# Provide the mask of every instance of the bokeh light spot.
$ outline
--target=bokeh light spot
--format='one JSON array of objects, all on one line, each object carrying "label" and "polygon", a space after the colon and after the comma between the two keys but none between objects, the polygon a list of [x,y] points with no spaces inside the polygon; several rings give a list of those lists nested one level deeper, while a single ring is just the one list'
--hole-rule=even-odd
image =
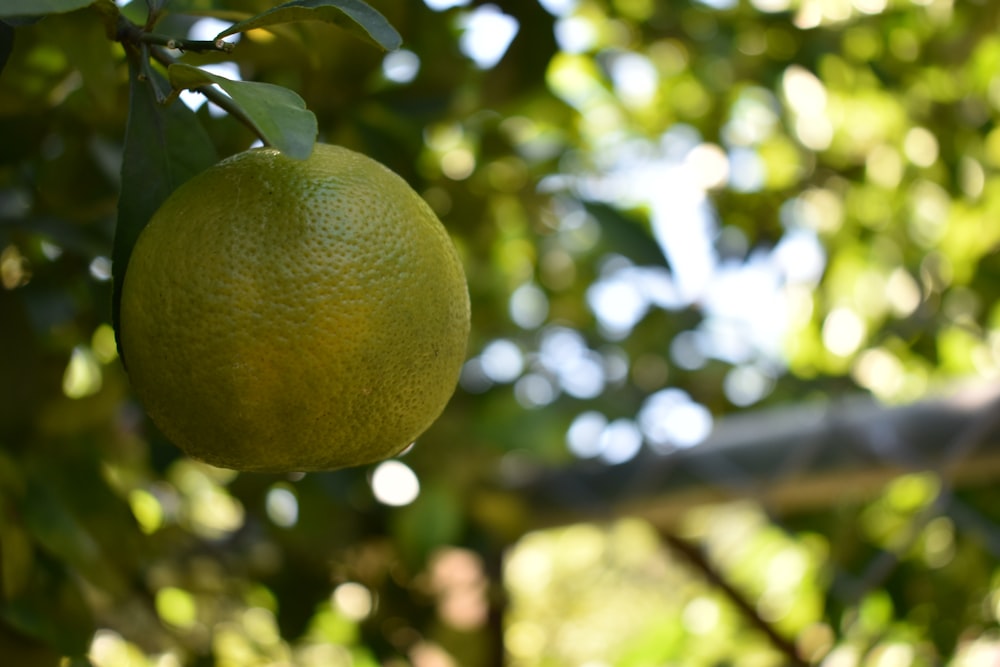
[{"label": "bokeh light spot", "polygon": [[111,279],[112,275],[112,267],[110,258],[103,256],[96,256],[90,263],[88,267],[88,271],[93,278],[100,282],[105,282]]},{"label": "bokeh light spot", "polygon": [[601,434],[608,424],[608,420],[602,413],[595,411],[588,411],[578,415],[572,422],[566,434],[566,440],[569,450],[579,458],[593,458],[600,454],[602,445],[601,440]]},{"label": "bokeh light spot", "polygon": [[470,0],[424,0],[425,4],[434,11],[443,11],[455,7],[464,6],[469,4]]},{"label": "bokeh light spot", "polygon": [[853,354],[859,347],[863,341],[866,334],[866,325],[857,313],[847,307],[838,307],[831,311],[824,321],[822,332],[822,340],[825,347],[834,354],[841,357],[847,357]]},{"label": "bokeh light spot", "polygon": [[287,528],[295,525],[298,519],[299,507],[297,497],[293,489],[288,484],[276,484],[267,493],[265,504],[267,515],[276,525]]},{"label": "bokeh light spot", "polygon": [[418,56],[411,51],[405,49],[401,49],[396,51],[388,53],[384,58],[382,64],[383,75],[389,80],[401,84],[409,83],[415,79],[420,69],[420,60]]},{"label": "bokeh light spot", "polygon": [[498,339],[488,344],[483,350],[480,357],[483,372],[491,381],[499,383],[509,383],[519,378],[524,369],[524,357],[519,347],[511,341],[503,339]]},{"label": "bokeh light spot", "polygon": [[697,597],[685,606],[682,616],[682,621],[686,629],[694,635],[707,635],[715,629],[721,617],[721,613],[718,604],[714,601],[705,597]]},{"label": "bokeh light spot", "polygon": [[637,418],[640,430],[654,450],[664,452],[677,448],[687,448],[701,443],[711,432],[713,425],[712,415],[706,407],[693,401],[686,391],[674,388],[667,388],[659,391],[647,397],[639,411]]},{"label": "bokeh light spot", "polygon": [[63,376],[62,388],[66,397],[73,399],[81,399],[95,394],[100,391],[103,381],[102,371],[99,363],[92,351],[87,346],[77,345],[73,350]]},{"label": "bokeh light spot", "polygon": [[371,591],[362,584],[354,582],[345,582],[335,588],[331,597],[331,602],[338,611],[351,620],[360,621],[368,617],[373,609],[373,597]]},{"label": "bokeh light spot", "polygon": [[549,304],[548,299],[544,291],[533,283],[524,283],[516,289],[511,295],[509,303],[509,313],[513,322],[523,329],[535,329],[545,322],[549,311]]},{"label": "bokeh light spot", "polygon": [[197,605],[192,594],[187,591],[174,587],[165,587],[157,591],[155,598],[155,606],[157,613],[164,622],[177,627],[185,628],[194,625],[197,620]]},{"label": "bokeh light spot", "polygon": [[501,60],[519,30],[519,23],[514,17],[503,13],[496,5],[486,4],[475,9],[462,20],[464,30],[459,43],[462,52],[473,60],[480,69],[490,69]]},{"label": "bokeh light spot", "polygon": [[529,408],[539,408],[550,404],[558,395],[557,390],[550,379],[541,373],[526,373],[514,385],[515,397],[522,406]]},{"label": "bokeh light spot", "polygon": [[910,162],[919,167],[929,167],[937,161],[939,150],[938,140],[927,128],[915,127],[908,131],[905,137],[903,147],[906,155]]},{"label": "bokeh light spot", "polygon": [[619,418],[608,424],[603,430],[600,437],[600,458],[605,462],[612,465],[624,463],[632,459],[639,453],[642,443],[642,434],[634,421],[624,418]]},{"label": "bokeh light spot", "polygon": [[405,463],[395,460],[381,462],[375,469],[371,478],[371,486],[373,493],[378,501],[388,506],[404,506],[410,504],[419,496],[420,486],[417,475]]},{"label": "bokeh light spot", "polygon": [[138,523],[141,530],[148,535],[155,532],[162,526],[164,515],[163,508],[156,496],[142,489],[133,489],[128,495],[129,506]]}]

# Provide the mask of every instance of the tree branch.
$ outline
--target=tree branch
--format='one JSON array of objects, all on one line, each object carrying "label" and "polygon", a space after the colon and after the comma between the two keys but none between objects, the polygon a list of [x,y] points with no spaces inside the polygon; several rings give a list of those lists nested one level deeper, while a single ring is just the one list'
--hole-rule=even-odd
[{"label": "tree branch", "polygon": [[698,446],[661,455],[647,449],[630,462],[611,466],[588,460],[562,468],[535,470],[507,482],[504,487],[533,508],[544,508],[545,512],[533,512],[531,528],[590,520],[605,520],[620,516],[643,516],[659,526],[669,526],[691,506],[742,498],[753,498],[778,513],[828,507],[836,501],[871,498],[897,475],[920,470],[934,471],[955,482],[970,483],[995,479],[1000,470],[1000,419],[996,401],[1000,395],[995,384],[966,386],[946,397],[928,399],[906,406],[885,406],[867,397],[846,398],[831,402],[748,411],[721,418],[709,438]]},{"label": "tree branch", "polygon": [[[910,522],[903,537],[893,548],[883,551],[872,560],[852,592],[852,602],[858,602],[867,593],[883,585],[904,556],[917,542],[930,522],[939,516],[946,515],[954,499],[954,471],[974,454],[976,449],[994,437],[1000,429],[1000,396],[988,404],[986,408],[955,434],[946,447],[946,454],[941,462],[934,466],[941,473],[941,487],[933,502],[922,509]],[[920,467],[921,461],[913,461],[915,467]]]},{"label": "tree branch", "polygon": [[[164,49],[199,52],[212,51],[231,52],[235,45],[221,40],[191,40],[175,38],[147,31],[119,14],[117,26],[116,39],[124,45],[129,52],[137,52],[142,59],[139,70],[148,72],[150,57],[168,69],[176,60]],[[266,145],[270,144],[261,134],[255,124],[239,105],[235,104],[229,96],[212,86],[203,86],[195,89],[202,94],[211,102],[225,111],[244,125]],[[162,103],[168,99],[168,95],[159,89],[155,89],[157,99]],[[155,79],[147,74],[148,78],[155,84]]]},{"label": "tree branch", "polygon": [[221,39],[215,40],[191,40],[173,37],[151,32],[135,24],[123,16],[118,16],[116,40],[123,43],[156,45],[178,50],[196,52],[202,52],[215,51],[228,53],[233,50],[234,44]]},{"label": "tree branch", "polygon": [[749,623],[764,634],[775,648],[787,658],[786,664],[792,667],[807,667],[808,663],[801,658],[794,644],[779,633],[771,624],[761,617],[754,606],[746,599],[744,595],[735,589],[714,566],[697,546],[668,531],[660,530],[659,534],[663,542],[700,572],[707,582],[715,589],[723,593]]},{"label": "tree branch", "polygon": [[155,33],[141,32],[137,37],[138,41],[152,45],[157,45],[176,50],[195,52],[217,51],[226,53],[230,53],[234,49],[234,44],[221,40],[194,40],[180,39]]}]

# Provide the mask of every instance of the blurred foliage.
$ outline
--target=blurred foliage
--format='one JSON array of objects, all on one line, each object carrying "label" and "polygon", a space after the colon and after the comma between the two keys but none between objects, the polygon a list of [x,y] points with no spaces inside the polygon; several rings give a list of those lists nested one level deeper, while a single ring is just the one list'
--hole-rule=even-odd
[{"label": "blurred foliage", "polygon": [[[642,446],[664,454],[702,440],[715,419],[752,406],[831,398],[860,389],[888,403],[912,400],[955,378],[995,378],[1000,364],[1000,224],[1000,5],[982,0],[510,0],[501,4],[372,1],[403,36],[403,50],[385,54],[326,23],[294,23],[245,33],[231,55],[244,79],[288,86],[316,113],[321,140],[361,150],[395,169],[421,192],[451,231],[466,265],[473,306],[473,335],[462,383],[444,416],[401,460],[420,482],[415,500],[378,486],[378,467],[304,476],[239,475],[186,460],[156,432],[130,394],[111,330],[111,257],[129,93],[126,59],[92,8],[0,26],[0,48],[12,43],[0,80],[0,650],[4,664],[112,667],[498,665],[538,666],[779,665],[792,660],[754,626],[762,621],[792,642],[802,660],[831,666],[990,665],[1000,656],[1000,500],[994,487],[947,490],[935,475],[902,476],[875,499],[832,498],[829,508],[776,518],[751,502],[698,509],[675,528],[760,616],[755,621],[695,565],[663,546],[657,527],[632,519],[536,531],[533,508],[503,486],[540,466],[624,463]],[[242,18],[275,5],[262,0],[174,0],[158,32],[184,36],[206,12]],[[255,138],[243,125],[205,104],[196,113],[219,156],[245,150]],[[512,19],[517,32],[509,46],[486,53]],[[187,53],[187,64],[216,64],[223,55]]]}]

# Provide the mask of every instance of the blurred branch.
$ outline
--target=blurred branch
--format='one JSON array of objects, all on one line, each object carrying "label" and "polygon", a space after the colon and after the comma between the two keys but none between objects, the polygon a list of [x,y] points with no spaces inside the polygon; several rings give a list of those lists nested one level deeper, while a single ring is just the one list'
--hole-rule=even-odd
[{"label": "blurred branch", "polygon": [[853,602],[857,602],[869,592],[882,586],[908,551],[917,543],[927,526],[933,519],[949,513],[950,507],[954,501],[954,481],[959,475],[962,463],[973,460],[973,454],[980,446],[994,438],[1000,430],[1000,396],[989,403],[948,442],[944,459],[935,469],[941,473],[942,485],[934,501],[922,509],[909,523],[904,537],[890,550],[883,551],[871,561],[852,592]]},{"label": "blurred branch", "polygon": [[618,516],[642,516],[661,526],[668,526],[694,505],[751,497],[778,513],[827,507],[839,501],[871,498],[894,476],[920,470],[935,471],[954,484],[969,484],[995,479],[1000,472],[1000,427],[999,388],[978,384],[941,398],[928,399],[910,405],[887,407],[866,396],[821,403],[751,411],[721,418],[711,436],[699,446],[663,454],[646,450],[628,463],[612,466],[589,460],[559,469],[537,469],[507,480],[505,486],[531,508],[533,526],[556,525],[575,521],[608,519]]},{"label": "blurred branch", "polygon": [[771,624],[761,617],[754,606],[738,591],[734,588],[710,562],[698,546],[668,531],[661,530],[659,533],[662,541],[701,573],[707,582],[717,590],[723,593],[730,602],[751,625],[766,635],[772,645],[788,659],[785,664],[791,667],[805,667],[809,664],[800,657],[794,644],[779,633]]}]

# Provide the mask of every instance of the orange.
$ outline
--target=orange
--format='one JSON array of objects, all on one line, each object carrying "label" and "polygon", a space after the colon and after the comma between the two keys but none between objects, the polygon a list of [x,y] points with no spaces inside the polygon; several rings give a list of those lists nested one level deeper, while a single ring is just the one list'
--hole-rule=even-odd
[{"label": "orange", "polygon": [[191,456],[217,466],[247,471],[316,471],[363,464],[393,456],[409,445],[437,419],[452,395],[466,354],[470,307],[463,267],[448,233],[427,204],[402,178],[371,158],[341,147],[318,144],[309,158],[299,162],[271,149],[255,149],[228,158],[186,182],[167,199],[140,235],[128,264],[122,294],[120,335],[125,364],[136,395],[163,434]]}]

